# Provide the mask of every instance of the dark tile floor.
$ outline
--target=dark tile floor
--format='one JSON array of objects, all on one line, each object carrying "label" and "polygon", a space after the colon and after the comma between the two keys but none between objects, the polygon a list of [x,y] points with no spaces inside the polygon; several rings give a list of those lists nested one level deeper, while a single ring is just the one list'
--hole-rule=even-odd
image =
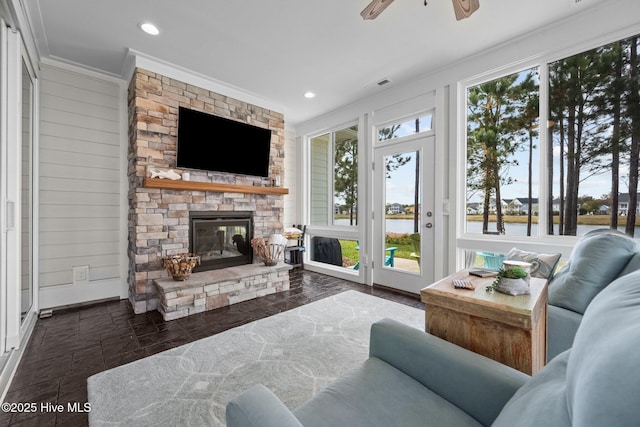
[{"label": "dark tile floor", "polygon": [[[312,302],[348,290],[356,290],[420,308],[425,308],[418,298],[392,292],[388,290],[366,286],[307,271],[292,272],[292,286],[291,290],[168,322],[156,311],[135,315],[127,301],[112,301],[68,309],[55,310],[52,317],[38,320],[4,402],[15,403],[35,403],[36,412],[0,413],[0,426],[88,426],[88,413],[68,411],[68,403],[83,405],[87,402],[86,379],[93,374],[224,331],[231,328]],[[63,405],[63,411],[53,412],[54,405]],[[42,405],[48,405],[49,410],[42,411]]]}]

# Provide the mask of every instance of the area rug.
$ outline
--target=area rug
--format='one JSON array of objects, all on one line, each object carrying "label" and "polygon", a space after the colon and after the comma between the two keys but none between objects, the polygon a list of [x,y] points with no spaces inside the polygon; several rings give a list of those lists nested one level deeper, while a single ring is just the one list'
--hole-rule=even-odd
[{"label": "area rug", "polygon": [[348,291],[252,323],[94,375],[88,379],[88,396],[91,407],[89,418],[90,426],[148,426],[169,425],[192,426],[225,426],[225,406],[230,399],[258,382],[272,390],[289,408],[294,409],[335,379],[357,366],[368,357],[370,325],[386,316],[420,329],[424,328],[424,311],[397,303],[355,291]]}]

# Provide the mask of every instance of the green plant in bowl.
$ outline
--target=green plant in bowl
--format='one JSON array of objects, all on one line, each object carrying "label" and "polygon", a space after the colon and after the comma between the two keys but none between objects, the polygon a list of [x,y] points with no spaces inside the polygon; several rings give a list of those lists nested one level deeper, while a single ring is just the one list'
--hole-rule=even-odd
[{"label": "green plant in bowl", "polygon": [[486,291],[491,291],[496,289],[503,278],[510,279],[521,279],[526,278],[528,273],[520,267],[514,266],[515,267],[501,268],[498,272],[496,277],[492,284],[486,287]]}]

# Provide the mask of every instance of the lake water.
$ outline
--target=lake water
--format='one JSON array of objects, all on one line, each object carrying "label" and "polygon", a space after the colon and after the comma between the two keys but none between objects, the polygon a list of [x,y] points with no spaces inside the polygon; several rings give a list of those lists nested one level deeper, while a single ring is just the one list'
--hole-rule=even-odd
[{"label": "lake water", "polygon": [[[393,233],[410,234],[414,232],[414,221],[411,219],[386,219],[386,231]],[[527,232],[527,224],[513,223],[507,223],[505,226],[506,236],[526,236]],[[577,231],[577,235],[581,236],[593,230],[597,229],[606,228],[605,226],[593,225],[578,225]],[[482,234],[482,221],[474,222],[471,221],[467,223],[467,232]],[[337,225],[348,225],[349,221],[346,219],[344,220],[340,219],[335,221]],[[532,224],[532,235],[537,235],[537,224]],[[636,227],[635,238],[640,240],[640,227]],[[490,223],[489,230],[495,230],[495,223]],[[617,228],[624,233],[624,225]]]},{"label": "lake water", "polygon": [[[508,236],[527,236],[527,224],[513,223],[505,223],[505,234]],[[600,229],[609,227],[599,225],[577,225],[577,236],[581,236],[593,230]],[[482,222],[471,222],[467,222],[467,231],[470,233],[482,233]],[[537,235],[538,229],[538,224],[532,224],[532,229],[531,233],[533,236]],[[636,227],[635,234],[635,239],[640,239],[640,227]],[[489,230],[495,230],[496,228],[495,223],[490,223]],[[625,231],[625,226],[621,226],[617,229],[624,233]],[[555,228],[557,234],[558,227],[556,223]]]}]

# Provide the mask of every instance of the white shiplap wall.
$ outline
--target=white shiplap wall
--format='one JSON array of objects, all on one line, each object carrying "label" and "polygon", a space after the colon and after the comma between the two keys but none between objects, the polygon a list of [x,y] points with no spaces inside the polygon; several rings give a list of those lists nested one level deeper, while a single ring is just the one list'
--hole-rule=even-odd
[{"label": "white shiplap wall", "polygon": [[330,205],[329,182],[329,166],[330,134],[327,134],[311,139],[311,176],[310,181],[311,189],[310,202],[311,214],[310,225],[316,225],[327,226],[329,223],[329,209]]},{"label": "white shiplap wall", "polygon": [[[39,169],[40,185],[40,251],[39,286],[41,290],[55,286],[73,284],[72,267],[77,266],[89,266],[89,282],[120,280],[122,259],[121,182],[125,174],[121,169],[121,146],[123,139],[122,115],[124,91],[117,80],[50,64],[43,64],[41,72],[40,157]],[[61,301],[71,303],[77,301]]]}]

